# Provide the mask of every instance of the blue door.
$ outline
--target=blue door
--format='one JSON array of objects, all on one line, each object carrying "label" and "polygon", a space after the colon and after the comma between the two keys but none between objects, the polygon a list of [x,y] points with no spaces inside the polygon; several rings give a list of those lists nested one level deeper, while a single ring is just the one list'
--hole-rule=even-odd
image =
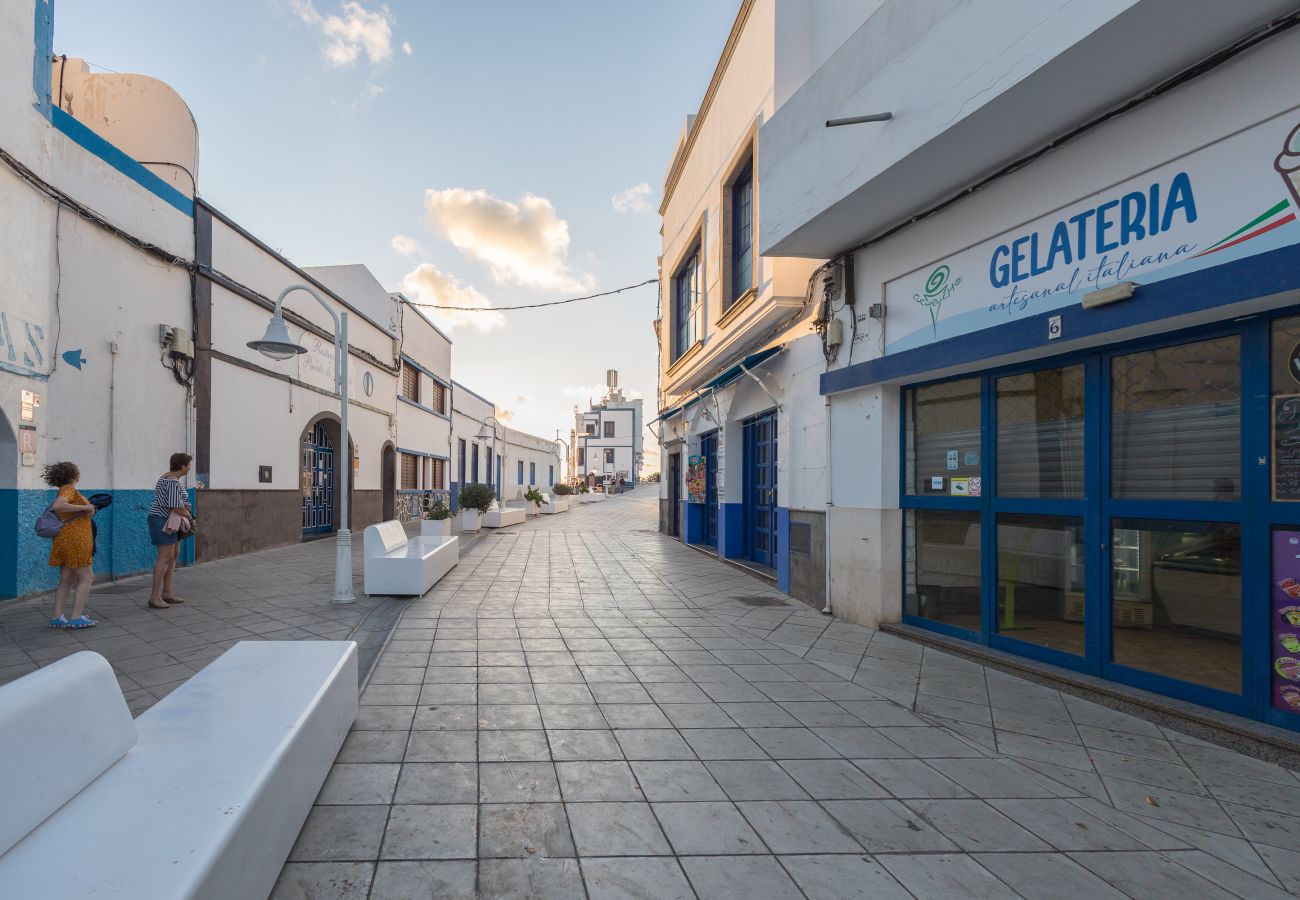
[{"label": "blue door", "polygon": [[745,475],[744,507],[746,530],[747,557],[765,566],[774,566],[776,549],[777,459],[776,413],[772,412],[749,420],[744,427]]},{"label": "blue door", "polygon": [[316,423],[303,447],[302,469],[303,491],[303,535],[327,533],[333,530],[334,488],[334,450],[331,439],[323,423]]},{"label": "blue door", "polygon": [[717,485],[717,431],[701,438],[701,452],[705,465],[705,507],[703,521],[702,543],[716,547],[718,536],[717,524],[718,512]]}]

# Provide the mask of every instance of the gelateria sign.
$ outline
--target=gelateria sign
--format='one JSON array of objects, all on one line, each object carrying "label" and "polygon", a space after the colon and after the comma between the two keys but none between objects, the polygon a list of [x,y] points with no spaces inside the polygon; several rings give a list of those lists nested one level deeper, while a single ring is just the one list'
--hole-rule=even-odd
[{"label": "gelateria sign", "polygon": [[888,308],[886,353],[893,353],[987,329],[1006,322],[1079,303],[1084,294],[1125,280],[1148,284],[1300,242],[1300,113],[1294,110],[1243,131],[885,284],[885,297]]}]

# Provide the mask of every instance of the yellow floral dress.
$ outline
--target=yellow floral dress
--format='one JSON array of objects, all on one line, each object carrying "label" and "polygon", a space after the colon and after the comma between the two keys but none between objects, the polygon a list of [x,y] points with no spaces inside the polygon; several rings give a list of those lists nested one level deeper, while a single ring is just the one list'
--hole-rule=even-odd
[{"label": "yellow floral dress", "polygon": [[[90,517],[83,513],[65,512],[60,514],[65,524],[53,540],[48,565],[52,567],[63,567],[78,568],[91,565],[93,552],[93,537]],[[58,490],[58,497],[73,505],[89,505],[87,500],[71,485],[66,485]]]}]

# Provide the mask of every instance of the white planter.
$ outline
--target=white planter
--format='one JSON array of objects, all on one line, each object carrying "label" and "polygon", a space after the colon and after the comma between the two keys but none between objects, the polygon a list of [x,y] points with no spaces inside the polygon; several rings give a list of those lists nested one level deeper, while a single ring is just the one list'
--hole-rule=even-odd
[{"label": "white planter", "polygon": [[525,512],[527,517],[533,517],[539,515],[540,511],[540,507],[537,503],[529,502],[525,506]]},{"label": "white planter", "polygon": [[420,533],[422,537],[447,537],[451,535],[451,518],[440,520],[421,519]]},{"label": "white planter", "polygon": [[461,517],[461,530],[464,532],[475,532],[479,531],[481,526],[480,521],[481,515],[479,509],[463,508],[460,513]]}]

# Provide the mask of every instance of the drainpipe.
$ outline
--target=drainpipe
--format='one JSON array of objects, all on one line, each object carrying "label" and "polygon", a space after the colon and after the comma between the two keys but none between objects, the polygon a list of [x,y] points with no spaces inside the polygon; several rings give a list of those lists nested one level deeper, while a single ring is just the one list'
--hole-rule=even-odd
[{"label": "drainpipe", "polygon": [[822,613],[828,615],[832,614],[831,599],[832,595],[831,572],[831,517],[833,506],[832,453],[832,443],[831,396],[827,395],[824,402],[826,421],[826,508],[824,526],[824,606]]}]

